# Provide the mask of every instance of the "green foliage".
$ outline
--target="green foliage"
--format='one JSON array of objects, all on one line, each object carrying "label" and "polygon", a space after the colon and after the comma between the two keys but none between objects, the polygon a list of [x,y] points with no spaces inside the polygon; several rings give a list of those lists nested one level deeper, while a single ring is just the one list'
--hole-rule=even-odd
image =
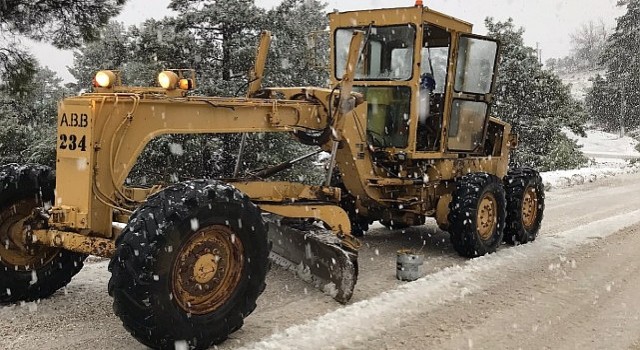
[{"label": "green foliage", "polygon": [[[216,96],[229,96],[244,95],[247,87],[247,73],[253,64],[256,46],[261,30],[271,30],[274,38],[269,56],[265,82],[265,86],[324,85],[327,80],[326,72],[317,70],[305,64],[306,36],[309,31],[324,29],[327,23],[322,4],[316,1],[286,0],[274,9],[267,11],[256,7],[253,0],[177,1],[171,1],[170,7],[178,12],[176,16],[159,20],[149,20],[138,26],[123,28],[119,23],[112,23],[102,31],[102,40],[84,46],[74,54],[74,65],[70,72],[78,79],[78,88],[89,89],[94,73],[101,69],[116,69],[121,71],[124,82],[130,85],[154,86],[158,71],[168,68],[190,68],[196,71],[197,93]],[[241,135],[165,135],[154,140],[148,145],[131,174],[131,181],[151,183],[157,181],[171,182],[187,178],[230,177],[236,162]],[[309,148],[302,145],[287,134],[255,134],[249,136],[242,167],[243,171],[254,170],[295,158],[309,152]],[[307,161],[280,175],[279,179],[317,181],[322,174],[307,176],[303,174],[316,167]]]},{"label": "green foliage", "polygon": [[19,44],[15,43],[6,47],[0,47],[0,90],[17,94],[22,94],[28,91],[26,82],[31,80],[36,72],[37,62],[34,57],[27,53]]},{"label": "green foliage", "polygon": [[611,81],[598,74],[592,79],[593,85],[589,90],[585,98],[585,103],[590,116],[591,122],[596,126],[606,131],[614,131],[620,128],[621,121],[620,117],[621,115],[620,92],[619,87],[614,85]]},{"label": "green foliage", "polygon": [[0,25],[4,31],[25,36],[34,40],[49,42],[59,48],[68,48],[80,46],[82,42],[96,39],[101,26],[105,25],[110,18],[118,14],[126,0],[63,1],[51,0],[29,1],[3,1],[0,7]]},{"label": "green foliage", "polygon": [[535,54],[535,50],[524,45],[523,38],[524,29],[516,27],[511,19],[505,22],[496,22],[489,17],[485,22],[490,36],[501,41],[501,58],[496,85],[496,100],[492,108],[495,115],[511,124],[514,132],[519,135],[520,147],[512,155],[512,163],[517,166],[528,165],[544,170],[565,169],[585,164],[586,160],[576,143],[566,137],[561,129],[566,127],[578,134],[584,135],[583,127],[586,116],[580,103],[571,97],[570,90],[555,74],[542,69]]},{"label": "green foliage", "polygon": [[25,92],[25,87],[36,72],[36,62],[26,50],[17,44],[18,35],[37,41],[48,42],[58,48],[71,48],[78,47],[84,42],[91,41],[97,38],[101,27],[107,23],[110,18],[118,14],[126,0],[65,1],[49,0],[32,1],[22,0],[0,1],[0,58],[0,87],[20,93]]},{"label": "green foliage", "polygon": [[227,96],[234,95],[244,84],[244,79],[253,62],[257,38],[264,24],[265,11],[257,7],[254,0],[208,0],[201,1],[173,0],[169,7],[178,12],[175,22],[177,30],[190,32],[198,45],[196,49],[198,56],[207,63],[209,69],[201,70],[200,83],[207,94]]},{"label": "green foliage", "polygon": [[615,31],[609,38],[607,45],[601,55],[600,61],[606,68],[606,77],[595,77],[593,88],[587,94],[587,104],[592,120],[599,125],[610,130],[621,128],[629,130],[640,126],[640,91],[637,87],[640,83],[640,57],[638,53],[638,46],[640,42],[640,0],[620,0],[617,5],[626,6],[627,12],[617,19],[617,25]]},{"label": "green foliage", "polygon": [[55,167],[56,124],[57,104],[69,91],[61,85],[62,81],[56,74],[47,68],[36,67],[36,72],[33,80],[26,87],[25,92],[18,94],[7,91],[0,91],[0,165],[12,162],[25,163],[37,163]]},{"label": "green foliage", "polygon": [[[266,13],[266,29],[272,31],[274,37],[267,67],[266,84],[278,86],[327,86],[328,74],[326,70],[315,68],[308,56],[307,38],[310,33],[322,31],[327,28],[328,24],[327,18],[323,11],[325,5],[315,0],[284,0],[281,4]],[[329,48],[327,42],[324,49],[328,54]]]}]

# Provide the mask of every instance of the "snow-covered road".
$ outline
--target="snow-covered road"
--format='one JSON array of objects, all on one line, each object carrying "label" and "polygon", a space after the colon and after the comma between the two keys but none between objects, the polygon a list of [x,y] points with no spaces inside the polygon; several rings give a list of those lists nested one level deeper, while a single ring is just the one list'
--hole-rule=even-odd
[{"label": "snow-covered road", "polygon": [[[635,297],[640,283],[640,210],[640,174],[623,174],[568,188],[557,188],[548,193],[544,223],[540,239],[532,244],[515,248],[505,246],[496,254],[471,261],[458,257],[449,244],[447,235],[437,229],[433,223],[404,232],[375,228],[364,238],[364,246],[360,253],[360,276],[352,304],[342,306],[292,276],[289,272],[275,269],[268,276],[268,286],[255,312],[247,318],[245,326],[218,348],[299,349],[355,348],[395,349],[432,348],[454,349],[539,348],[623,348],[637,346],[640,338],[640,301]],[[65,289],[48,300],[0,308],[0,349],[140,349],[145,348],[128,335],[111,311],[111,301],[106,292],[107,273],[105,261],[93,261]],[[418,249],[425,257],[424,278],[411,284],[395,280],[395,251],[401,248]]]},{"label": "snow-covered road", "polygon": [[[513,282],[512,276],[516,274],[529,274],[531,266],[546,265],[549,258],[555,256],[562,257],[559,264],[548,265],[550,270],[577,267],[576,260],[564,256],[570,250],[603,238],[640,223],[640,209],[631,212],[588,223],[557,234],[542,236],[536,243],[501,250],[494,254],[471,260],[465,264],[447,268],[369,299],[335,310],[302,325],[295,326],[279,332],[260,342],[248,345],[243,349],[299,349],[301,344],[310,349],[350,348],[358,344],[367,344],[371,345],[385,343],[392,345],[387,339],[387,335],[393,335],[407,326],[428,329],[422,319],[438,309],[446,309],[446,305],[462,300],[473,294],[484,293],[499,284],[503,285]],[[610,281],[600,287],[610,290],[615,281]],[[411,336],[417,340],[426,336],[418,333]],[[508,298],[512,297],[501,292],[497,294]],[[517,329],[518,321],[514,319],[514,324]]]}]

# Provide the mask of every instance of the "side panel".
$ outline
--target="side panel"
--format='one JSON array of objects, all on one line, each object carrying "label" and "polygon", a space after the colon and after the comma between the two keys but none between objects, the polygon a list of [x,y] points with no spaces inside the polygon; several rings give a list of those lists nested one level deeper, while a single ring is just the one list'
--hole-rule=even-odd
[{"label": "side panel", "polygon": [[88,100],[79,100],[75,101],[68,101],[59,105],[58,120],[56,172],[56,201],[54,207],[64,206],[73,208],[77,220],[72,220],[75,229],[84,229],[92,226],[92,219],[90,215],[92,198],[93,158],[93,140],[94,110],[93,103]]}]

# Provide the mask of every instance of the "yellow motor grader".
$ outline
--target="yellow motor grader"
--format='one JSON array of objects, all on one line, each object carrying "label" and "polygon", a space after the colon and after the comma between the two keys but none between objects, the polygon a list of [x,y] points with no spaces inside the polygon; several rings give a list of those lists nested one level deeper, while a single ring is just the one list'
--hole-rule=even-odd
[{"label": "yellow motor grader", "polygon": [[[5,164],[0,170],[0,303],[46,298],[65,285],[79,272],[87,255],[111,258],[109,290],[114,309],[128,331],[139,341],[153,348],[173,348],[175,341],[184,341],[192,348],[205,348],[224,341],[256,307],[272,259],[302,272],[341,303],[350,300],[357,277],[357,253],[361,237],[374,220],[393,228],[424,224],[426,217],[434,217],[441,228],[449,232],[455,251],[470,258],[493,252],[504,241],[514,244],[532,241],[539,231],[544,207],[544,188],[537,172],[529,168],[508,169],[509,151],[518,144],[509,124],[489,115],[494,93],[499,44],[493,39],[471,34],[473,25],[419,5],[411,7],[330,14],[331,88],[300,87],[264,88],[261,83],[271,35],[262,33],[246,98],[199,97],[191,92],[196,82],[192,70],[166,70],[159,74],[157,87],[123,87],[117,71],[98,71],[93,92],[65,99],[59,106],[56,171],[44,166]],[[316,185],[266,180],[271,175],[292,165],[294,161],[235,178],[192,180],[169,186],[132,187],[125,181],[147,143],[164,134],[281,132],[330,154],[324,184]]]}]

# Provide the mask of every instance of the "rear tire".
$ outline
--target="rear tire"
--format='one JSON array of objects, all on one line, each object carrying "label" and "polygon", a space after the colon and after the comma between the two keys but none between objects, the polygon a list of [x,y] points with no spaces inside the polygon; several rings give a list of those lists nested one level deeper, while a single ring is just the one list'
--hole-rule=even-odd
[{"label": "rear tire", "polygon": [[151,197],[131,216],[128,224],[117,241],[117,250],[109,266],[112,276],[109,283],[109,294],[114,298],[113,307],[126,329],[139,341],[152,348],[173,349],[177,342],[182,342],[190,348],[205,349],[222,342],[233,332],[242,327],[244,318],[255,309],[257,299],[265,287],[265,279],[269,264],[268,259],[269,250],[266,228],[259,209],[248,197],[232,187],[221,182],[198,180],[174,185]]},{"label": "rear tire", "polygon": [[10,303],[20,301],[32,301],[48,297],[69,283],[73,276],[82,269],[85,255],[59,249],[40,246],[26,247],[22,245],[22,229],[24,220],[30,216],[35,208],[43,207],[45,203],[54,203],[55,175],[49,167],[38,165],[27,165],[9,164],[0,167],[0,303]]},{"label": "rear tire", "polygon": [[535,240],[540,228],[545,206],[544,201],[545,197],[544,190],[544,185],[538,172],[530,167],[510,169],[504,180],[504,185],[506,193],[507,205],[507,214],[504,241],[510,244],[524,244]]},{"label": "rear tire", "polygon": [[449,206],[450,211],[448,216],[450,239],[454,248],[460,255],[471,258],[495,252],[497,248],[502,242],[506,213],[505,209],[506,205],[505,191],[500,180],[495,176],[485,173],[470,173],[457,180],[456,189],[453,193],[453,198]]}]

